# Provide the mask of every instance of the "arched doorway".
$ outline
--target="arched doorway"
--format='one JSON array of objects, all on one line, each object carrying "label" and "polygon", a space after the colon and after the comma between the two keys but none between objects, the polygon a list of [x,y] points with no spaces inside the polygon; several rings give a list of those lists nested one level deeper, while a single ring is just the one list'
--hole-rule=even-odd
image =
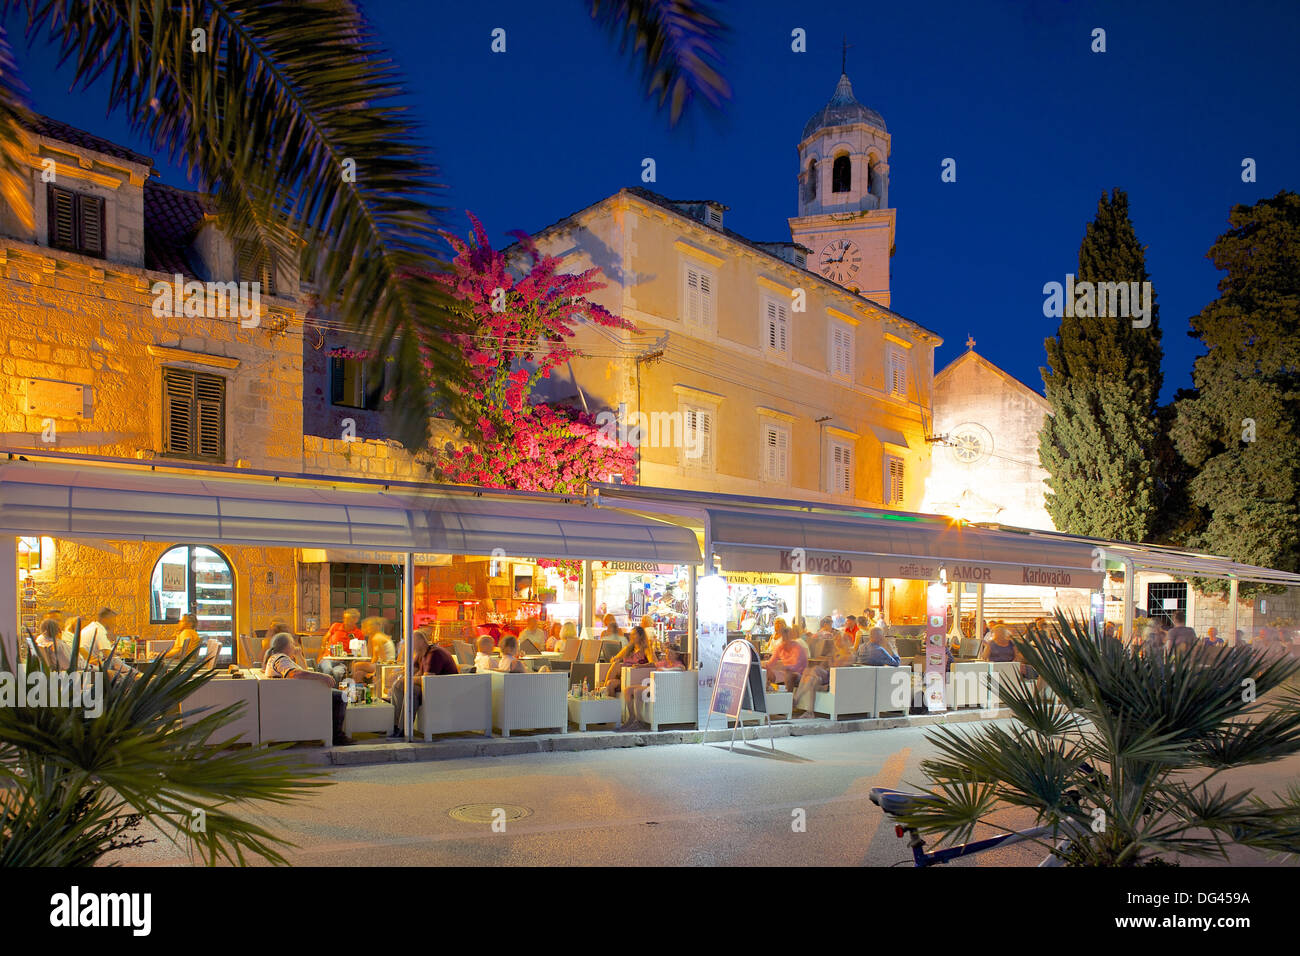
[{"label": "arched doorway", "polygon": [[205,641],[214,637],[221,641],[222,649],[218,664],[234,660],[234,620],[235,598],[233,570],[227,558],[214,548],[196,545],[170,547],[155,563],[150,580],[150,624],[175,624],[184,613],[194,614],[197,619],[199,636]]}]

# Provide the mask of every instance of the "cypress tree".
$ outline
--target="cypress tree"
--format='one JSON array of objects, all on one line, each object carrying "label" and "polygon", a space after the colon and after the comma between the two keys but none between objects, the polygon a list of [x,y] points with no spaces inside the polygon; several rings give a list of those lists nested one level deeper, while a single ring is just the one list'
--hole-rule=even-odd
[{"label": "cypress tree", "polygon": [[[1130,299],[1128,315],[1080,289],[1071,316],[1063,309],[1057,336],[1045,340],[1048,366],[1041,370],[1051,411],[1040,432],[1040,462],[1049,475],[1045,505],[1058,531],[1133,542],[1147,539],[1154,529],[1157,498],[1156,466],[1157,402],[1162,382],[1162,352],[1158,308],[1151,294],[1149,322],[1132,317],[1139,311]],[[1140,291],[1149,280],[1143,248],[1130,219],[1126,192],[1117,188],[1100,198],[1096,217],[1087,227],[1080,248],[1076,288],[1085,283],[1137,283]]]},{"label": "cypress tree", "polygon": [[1229,230],[1219,237],[1207,255],[1225,275],[1219,283],[1219,296],[1191,320],[1192,336],[1200,339],[1208,352],[1194,364],[1195,394],[1179,400],[1172,436],[1181,454],[1196,473],[1187,486],[1192,503],[1208,515],[1204,529],[1185,543],[1250,564],[1292,571],[1300,567],[1300,340],[1300,194],[1283,191],[1252,206],[1236,205],[1229,216]]}]

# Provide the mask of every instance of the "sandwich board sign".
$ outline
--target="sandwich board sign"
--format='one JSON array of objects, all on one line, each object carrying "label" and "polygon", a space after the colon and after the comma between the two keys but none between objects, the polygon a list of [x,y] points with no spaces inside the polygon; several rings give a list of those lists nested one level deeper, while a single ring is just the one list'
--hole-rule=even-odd
[{"label": "sandwich board sign", "polygon": [[[764,681],[759,659],[754,647],[747,639],[736,639],[727,644],[723,651],[713,689],[705,730],[714,714],[720,714],[734,722],[730,749],[734,749],[735,733],[739,726],[741,710],[761,713],[766,723],[771,724],[766,711]],[[774,738],[771,742],[774,751]]]}]

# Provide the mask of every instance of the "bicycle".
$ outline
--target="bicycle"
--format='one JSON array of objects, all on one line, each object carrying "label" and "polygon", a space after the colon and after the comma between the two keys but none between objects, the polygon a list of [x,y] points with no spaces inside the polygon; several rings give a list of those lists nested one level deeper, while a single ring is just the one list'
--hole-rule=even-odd
[{"label": "bicycle", "polygon": [[[1076,833],[1083,832],[1076,822],[1067,819],[1064,824],[1043,826],[1021,831],[1012,831],[969,843],[927,851],[924,840],[915,827],[895,822],[895,835],[906,840],[913,854],[914,865],[919,868],[942,864],[961,857],[974,855],[1001,846],[1008,846],[1055,835],[1059,837],[1054,850],[1040,863],[1039,867],[1056,867],[1065,865],[1064,854]],[[872,788],[869,798],[890,818],[905,816],[920,806],[923,796],[884,788]]]}]

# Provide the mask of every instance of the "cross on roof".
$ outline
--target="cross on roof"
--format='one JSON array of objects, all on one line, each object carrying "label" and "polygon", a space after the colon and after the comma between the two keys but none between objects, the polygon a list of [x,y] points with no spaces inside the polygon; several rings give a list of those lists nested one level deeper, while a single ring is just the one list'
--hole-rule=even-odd
[{"label": "cross on roof", "polygon": [[968,334],[968,338],[965,343],[969,351],[975,349],[976,342],[972,336]]},{"label": "cross on roof", "polygon": [[847,37],[846,34],[843,38],[842,55],[842,74],[846,74],[847,50],[850,46],[847,42]]}]

